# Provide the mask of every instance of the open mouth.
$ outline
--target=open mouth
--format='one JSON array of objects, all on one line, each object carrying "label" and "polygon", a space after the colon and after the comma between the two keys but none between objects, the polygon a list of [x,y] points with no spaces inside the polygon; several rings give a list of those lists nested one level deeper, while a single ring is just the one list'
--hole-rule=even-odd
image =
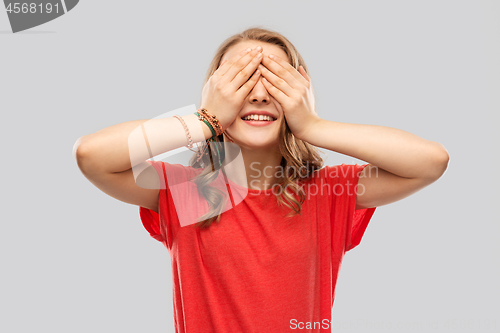
[{"label": "open mouth", "polygon": [[276,118],[270,116],[258,115],[251,115],[241,118],[243,121],[256,122],[272,122],[276,120]]}]

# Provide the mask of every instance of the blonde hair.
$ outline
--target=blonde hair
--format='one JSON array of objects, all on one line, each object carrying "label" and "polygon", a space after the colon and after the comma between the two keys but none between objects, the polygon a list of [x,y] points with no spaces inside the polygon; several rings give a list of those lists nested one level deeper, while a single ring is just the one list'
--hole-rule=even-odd
[{"label": "blonde hair", "polygon": [[[286,216],[289,217],[301,213],[303,203],[306,195],[301,187],[295,182],[299,179],[303,180],[311,176],[314,171],[322,168],[323,162],[318,149],[308,143],[298,139],[293,135],[285,120],[280,123],[279,140],[279,151],[282,156],[280,166],[285,170],[284,181],[279,185],[280,189],[275,195],[279,204],[289,207],[293,211]],[[216,142],[211,142],[208,149],[204,152],[201,158],[198,162],[196,153],[190,161],[190,165],[195,168],[204,168],[202,172],[191,180],[197,184],[198,191],[207,201],[210,208],[209,212],[202,216],[203,220],[195,225],[202,229],[208,228],[214,220],[220,221],[220,217],[227,201],[225,193],[208,185],[217,178],[220,169],[214,172],[216,168],[212,158],[213,150],[218,148],[220,155],[220,160],[224,161],[224,143],[223,134],[214,138]],[[300,65],[309,74],[306,64],[297,50],[289,40],[277,32],[258,27],[254,27],[245,30],[226,39],[219,47],[209,67],[204,80],[204,85],[220,65],[221,59],[230,48],[241,42],[248,41],[256,41],[268,43],[278,46],[287,54],[290,63],[297,71]],[[291,189],[299,198],[298,200],[286,190]],[[299,170],[303,173],[299,174],[293,170]]]}]

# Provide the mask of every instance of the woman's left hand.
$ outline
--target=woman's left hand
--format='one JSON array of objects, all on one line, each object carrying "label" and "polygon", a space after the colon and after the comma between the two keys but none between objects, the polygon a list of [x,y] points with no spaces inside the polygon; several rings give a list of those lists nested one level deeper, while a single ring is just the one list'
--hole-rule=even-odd
[{"label": "woman's left hand", "polygon": [[265,54],[259,66],[262,76],[262,82],[267,90],[277,101],[282,107],[288,126],[296,138],[303,139],[309,130],[321,119],[317,114],[315,108],[315,103],[311,79],[301,65],[298,71],[285,60],[275,55],[271,58]]}]

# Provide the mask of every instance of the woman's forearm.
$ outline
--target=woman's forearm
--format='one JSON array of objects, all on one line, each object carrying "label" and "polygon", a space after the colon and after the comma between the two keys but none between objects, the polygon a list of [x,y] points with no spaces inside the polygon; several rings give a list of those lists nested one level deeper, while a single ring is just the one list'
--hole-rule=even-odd
[{"label": "woman's forearm", "polygon": [[427,140],[405,131],[399,129],[376,125],[355,124],[338,122],[321,119],[312,126],[306,135],[301,139],[315,146],[341,153],[367,162],[401,177],[410,178],[439,178],[446,169],[448,162],[448,152],[440,143]]},{"label": "woman's forearm", "polygon": [[[79,138],[75,144],[73,152],[81,169],[93,172],[122,172],[159,154],[187,145],[187,139],[185,131],[181,123],[177,118],[170,118],[130,121],[111,126]],[[212,134],[208,126],[198,120],[196,115],[191,114],[182,117],[189,129],[193,142],[199,142],[210,138]],[[150,143],[151,155],[148,148],[146,143]]]}]

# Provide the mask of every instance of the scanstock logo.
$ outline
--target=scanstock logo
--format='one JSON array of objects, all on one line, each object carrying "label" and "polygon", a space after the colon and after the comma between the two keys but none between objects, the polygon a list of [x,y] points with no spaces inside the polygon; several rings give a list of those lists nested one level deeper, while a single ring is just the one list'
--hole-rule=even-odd
[{"label": "scanstock logo", "polygon": [[5,6],[13,33],[29,29],[38,26],[55,19],[65,14],[74,8],[80,0],[27,0],[24,2],[21,0],[4,0]]}]

